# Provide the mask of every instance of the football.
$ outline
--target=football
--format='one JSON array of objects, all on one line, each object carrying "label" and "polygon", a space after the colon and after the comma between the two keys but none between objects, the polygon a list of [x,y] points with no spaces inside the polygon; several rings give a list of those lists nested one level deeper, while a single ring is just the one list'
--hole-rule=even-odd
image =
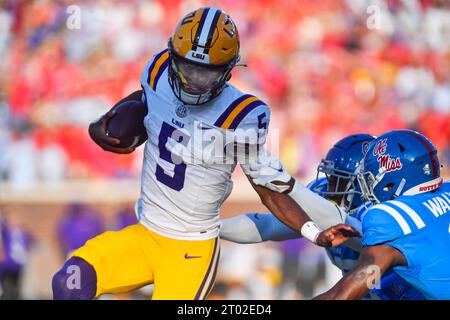
[{"label": "football", "polygon": [[107,128],[107,134],[112,137],[119,139],[120,141],[119,147],[137,147],[146,141],[148,137],[144,124],[144,119],[147,113],[147,108],[146,104],[140,101],[133,100],[131,101],[127,101],[117,104],[114,109],[117,113],[109,120]]}]

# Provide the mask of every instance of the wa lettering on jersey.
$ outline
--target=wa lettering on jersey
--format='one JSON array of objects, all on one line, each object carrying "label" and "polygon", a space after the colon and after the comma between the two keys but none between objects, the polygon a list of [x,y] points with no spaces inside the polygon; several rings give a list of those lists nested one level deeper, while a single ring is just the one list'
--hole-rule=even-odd
[{"label": "wa lettering on jersey", "polygon": [[391,246],[402,252],[407,261],[408,266],[398,266],[393,268],[394,272],[420,291],[427,299],[450,299],[450,234],[449,230],[450,222],[450,182],[445,182],[436,191],[410,196],[401,196],[393,200],[376,205],[367,212],[363,220],[363,246],[369,246],[383,244]]},{"label": "wa lettering on jersey", "polygon": [[[172,152],[168,144],[188,146],[198,138],[197,133],[211,129],[226,132],[235,132],[239,129],[259,132],[268,130],[270,118],[270,111],[266,104],[254,96],[243,93],[231,85],[227,85],[219,96],[201,106],[185,106],[175,96],[169,84],[168,75],[169,53],[165,50],[150,59],[142,74],[141,85],[144,91],[148,110],[144,123],[149,137],[145,145],[143,167],[141,181],[141,194],[137,205],[140,222],[155,232],[168,237],[177,239],[204,240],[218,236],[220,223],[219,218],[220,206],[232,191],[231,177],[237,162],[227,163],[186,162]],[[266,141],[260,141],[261,146]]]}]

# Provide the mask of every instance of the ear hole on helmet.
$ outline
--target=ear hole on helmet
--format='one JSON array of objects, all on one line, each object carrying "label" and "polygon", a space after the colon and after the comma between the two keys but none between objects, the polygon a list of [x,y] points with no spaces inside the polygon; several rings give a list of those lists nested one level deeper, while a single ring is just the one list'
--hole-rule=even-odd
[{"label": "ear hole on helmet", "polygon": [[402,144],[398,143],[399,148],[401,153],[403,153],[405,150],[406,149]]},{"label": "ear hole on helmet", "polygon": [[383,187],[383,191],[389,191],[394,187],[394,183],[391,183],[387,184],[387,185]]}]

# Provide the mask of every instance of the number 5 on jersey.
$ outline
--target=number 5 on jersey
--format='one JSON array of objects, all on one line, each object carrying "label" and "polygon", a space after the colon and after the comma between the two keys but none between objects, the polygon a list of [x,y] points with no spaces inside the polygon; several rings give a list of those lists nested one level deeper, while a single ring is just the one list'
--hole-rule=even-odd
[{"label": "number 5 on jersey", "polygon": [[[165,122],[163,122],[159,136],[159,140],[158,144],[160,156],[160,158],[174,165],[173,176],[167,174],[161,166],[157,163],[156,170],[156,177],[158,181],[171,188],[177,191],[183,189],[184,185],[186,169],[186,165],[178,156],[173,154],[166,148],[166,144],[169,138],[173,139],[177,142],[183,144],[185,147],[188,144],[190,137],[174,127]],[[178,164],[173,163],[174,160]]]}]

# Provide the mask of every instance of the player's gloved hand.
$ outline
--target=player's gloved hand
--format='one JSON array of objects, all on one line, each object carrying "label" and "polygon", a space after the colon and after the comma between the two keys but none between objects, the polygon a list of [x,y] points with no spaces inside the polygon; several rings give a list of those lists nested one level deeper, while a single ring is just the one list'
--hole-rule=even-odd
[{"label": "player's gloved hand", "polygon": [[115,114],[115,110],[110,110],[96,121],[91,123],[89,126],[89,133],[92,140],[104,150],[120,154],[127,154],[132,152],[136,149],[133,147],[124,148],[116,146],[120,144],[120,140],[116,138],[111,137],[107,135],[107,128],[108,122]]},{"label": "player's gloved hand", "polygon": [[352,237],[362,237],[361,233],[354,228],[350,226],[343,224],[338,224],[320,232],[317,237],[315,243],[320,246],[325,247],[335,247],[340,245],[344,243]]},{"label": "player's gloved hand", "polygon": [[242,165],[245,174],[251,178],[254,184],[262,186],[279,193],[289,192],[295,181],[287,172],[279,160],[270,154],[263,148],[258,156],[258,160],[256,162],[246,165]]}]

